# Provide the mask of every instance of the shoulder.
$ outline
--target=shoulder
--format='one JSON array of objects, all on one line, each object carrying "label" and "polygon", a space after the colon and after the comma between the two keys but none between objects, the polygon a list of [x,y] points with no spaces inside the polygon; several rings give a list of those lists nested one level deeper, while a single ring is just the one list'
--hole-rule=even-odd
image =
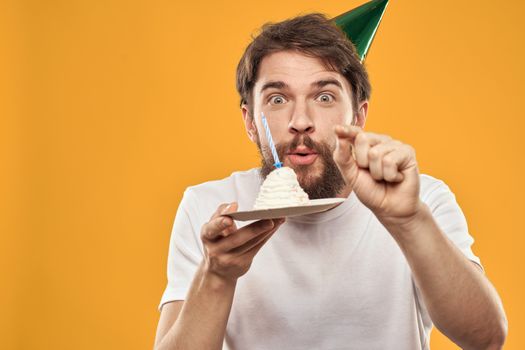
[{"label": "shoulder", "polygon": [[248,170],[234,172],[227,177],[220,179],[207,181],[199,184],[187,187],[186,192],[193,196],[211,196],[224,194],[235,189],[237,187],[243,188],[255,186],[260,182],[258,168],[253,168]]},{"label": "shoulder", "polygon": [[258,168],[254,168],[249,170],[233,172],[230,176],[221,179],[204,182],[196,185],[190,186],[186,189],[184,196],[191,206],[203,214],[204,218],[208,218],[216,209],[221,203],[228,203],[237,202],[240,209],[252,207],[262,182]]},{"label": "shoulder", "polygon": [[424,174],[420,174],[420,198],[423,202],[427,204],[433,212],[438,209],[446,208],[452,206],[458,206],[455,195],[449,187],[444,181],[431,176]]},{"label": "shoulder", "polygon": [[466,257],[481,266],[479,258],[473,254],[471,247],[474,241],[473,237],[470,235],[467,222],[465,216],[456,199],[456,197],[444,181],[440,180],[428,175],[420,175],[421,183],[420,199],[429,207],[436,222],[449,239],[461,250]]},{"label": "shoulder", "polygon": [[450,191],[448,185],[442,180],[426,174],[420,174],[420,193],[422,198],[428,197],[428,196],[437,191]]}]

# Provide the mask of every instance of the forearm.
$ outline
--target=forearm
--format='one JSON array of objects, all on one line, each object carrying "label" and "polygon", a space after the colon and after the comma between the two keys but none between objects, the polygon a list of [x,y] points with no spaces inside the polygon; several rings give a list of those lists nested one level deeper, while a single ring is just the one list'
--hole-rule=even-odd
[{"label": "forearm", "polygon": [[467,349],[499,348],[505,339],[506,331],[506,324],[505,315],[499,298],[494,288],[477,267],[462,254],[438,227],[427,206],[423,204],[423,208],[414,219],[402,225],[386,221],[382,222],[397,242],[404,254],[411,268],[416,284],[420,290],[432,320],[439,329],[457,344]]},{"label": "forearm", "polygon": [[168,349],[203,349],[218,350],[222,348],[227,322],[232,305],[235,288],[235,282],[226,282],[215,275],[206,273],[203,263],[201,264],[194,278],[183,307],[176,321],[161,341],[157,349],[161,350]]}]

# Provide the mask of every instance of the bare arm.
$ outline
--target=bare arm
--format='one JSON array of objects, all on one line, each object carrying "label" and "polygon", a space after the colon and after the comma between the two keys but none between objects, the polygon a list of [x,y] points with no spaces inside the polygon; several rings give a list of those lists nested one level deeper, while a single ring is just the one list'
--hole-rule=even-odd
[{"label": "bare arm", "polygon": [[160,311],[160,316],[157,328],[155,340],[155,349],[159,349],[160,342],[168,332],[171,327],[175,322],[182,308],[185,301],[181,300],[174,301],[163,304]]},{"label": "bare arm", "polygon": [[232,219],[223,215],[236,209],[235,204],[230,207],[221,206],[208,223],[203,226],[201,236],[205,249],[205,255],[195,275],[185,301],[179,301],[166,304],[162,309],[155,342],[155,349],[203,349],[218,350],[222,348],[226,327],[232,304],[237,279],[247,272],[255,255],[284,221],[283,219],[258,221],[237,230]]},{"label": "bare arm", "polygon": [[212,275],[206,275],[202,264],[195,276],[186,300],[177,302],[173,307],[168,306],[166,313],[162,309],[155,349],[222,349],[223,340],[227,322],[231,307],[235,288],[235,282],[226,283]]},{"label": "bare arm", "polygon": [[402,225],[387,222],[383,222],[402,250],[411,268],[416,284],[420,290],[430,315],[437,328],[464,349],[501,349],[505,340],[507,329],[507,324],[501,301],[494,288],[482,272],[479,266],[467,259],[440,229],[434,220],[428,208],[423,204],[422,211],[411,221]]},{"label": "bare arm", "polygon": [[362,203],[371,209],[397,242],[409,263],[416,283],[420,290],[431,317],[436,326],[452,340],[466,349],[498,349],[502,347],[506,337],[507,325],[501,302],[494,288],[477,267],[464,256],[448,239],[438,226],[431,214],[429,208],[419,199],[420,180],[414,148],[386,135],[365,132],[358,126],[337,126],[334,131],[339,139],[333,156],[345,179],[348,194],[352,189]]}]

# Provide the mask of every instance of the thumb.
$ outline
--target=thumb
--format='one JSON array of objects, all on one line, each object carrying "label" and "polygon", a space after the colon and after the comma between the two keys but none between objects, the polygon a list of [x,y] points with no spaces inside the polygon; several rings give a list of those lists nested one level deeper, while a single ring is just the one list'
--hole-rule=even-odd
[{"label": "thumb", "polygon": [[[230,213],[236,212],[238,209],[238,203],[236,202],[231,202],[227,207],[222,210],[221,215],[226,216]],[[223,229],[223,236],[227,236],[231,234],[237,230],[237,226],[233,220],[233,224],[225,229],[224,231]]]},{"label": "thumb", "polygon": [[233,202],[229,204],[229,205],[222,209],[221,214],[221,215],[225,215],[229,213],[236,212],[238,208],[238,204],[237,202]]},{"label": "thumb", "polygon": [[350,138],[344,136],[338,133],[336,127],[336,136],[337,134],[336,143],[336,147],[333,154],[334,160],[338,166],[340,168],[341,172],[349,170],[349,168],[355,165],[355,160],[353,154],[353,145]]}]

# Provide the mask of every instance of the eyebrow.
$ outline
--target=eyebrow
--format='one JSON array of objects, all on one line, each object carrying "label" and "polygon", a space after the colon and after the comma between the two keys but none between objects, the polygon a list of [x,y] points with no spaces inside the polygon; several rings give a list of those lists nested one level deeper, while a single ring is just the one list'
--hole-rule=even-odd
[{"label": "eyebrow", "polygon": [[260,92],[261,93],[266,90],[271,88],[280,89],[284,89],[289,87],[287,84],[281,81],[269,81],[262,86]]},{"label": "eyebrow", "polygon": [[320,80],[313,83],[310,85],[320,88],[324,87],[328,85],[334,85],[338,87],[342,90],[343,89],[342,85],[338,80],[334,79],[322,79],[324,80]]},{"label": "eyebrow", "polygon": [[[323,79],[314,82],[310,85],[313,87],[321,88],[326,86],[329,85],[334,85],[338,87],[342,90],[343,89],[342,85],[338,80],[334,79]],[[262,86],[260,92],[261,93],[266,90],[271,88],[280,89],[285,89],[289,88],[289,85],[288,85],[282,81],[269,81]]]}]

